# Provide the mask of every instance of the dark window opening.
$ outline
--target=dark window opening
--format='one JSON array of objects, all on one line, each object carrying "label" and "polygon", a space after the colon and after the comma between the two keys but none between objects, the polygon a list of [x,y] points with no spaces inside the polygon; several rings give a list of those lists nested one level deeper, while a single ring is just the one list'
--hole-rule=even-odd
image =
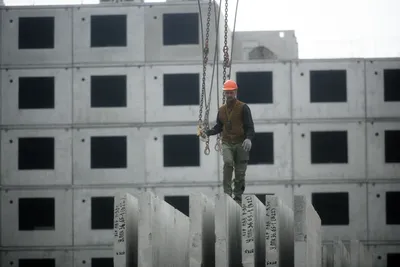
[{"label": "dark window opening", "polygon": [[196,167],[200,166],[200,147],[199,138],[195,135],[164,135],[163,151],[164,159],[164,167]]},{"label": "dark window opening", "polygon": [[18,105],[19,109],[54,109],[55,105],[55,77],[19,77]]},{"label": "dark window opening", "polygon": [[20,231],[49,230],[55,230],[55,198],[20,198],[18,201],[18,211],[19,229]]},{"label": "dark window opening", "polygon": [[311,164],[339,164],[348,163],[348,148],[347,131],[317,131],[315,132],[311,132]]},{"label": "dark window opening", "polygon": [[18,170],[54,170],[55,166],[55,142],[53,137],[29,137],[24,138],[18,138]]},{"label": "dark window opening", "polygon": [[123,107],[127,107],[127,79],[126,75],[116,75],[112,76],[91,76],[91,108],[102,108]]},{"label": "dark window opening", "polygon": [[113,258],[92,258],[91,261],[91,267],[113,267],[114,265],[114,263]]},{"label": "dark window opening", "polygon": [[200,78],[199,74],[195,73],[183,73],[179,74],[164,74],[163,79],[164,88],[163,92],[164,98],[164,106],[171,106],[194,105],[198,105],[200,101]]},{"label": "dark window opening", "polygon": [[114,197],[91,197],[91,229],[96,230],[102,230],[113,229],[114,227],[113,222],[114,224]]},{"label": "dark window opening", "polygon": [[399,102],[400,100],[400,69],[385,69],[384,72],[384,101],[387,102]]},{"label": "dark window opening", "polygon": [[236,75],[238,87],[238,98],[242,101],[248,104],[273,104],[273,73],[269,71],[259,72],[237,72]]},{"label": "dark window opening", "polygon": [[108,169],[127,168],[127,136],[92,136],[91,139],[91,169]]},{"label": "dark window opening", "polygon": [[19,259],[18,262],[19,267],[41,267],[56,267],[56,260],[54,259]]},{"label": "dark window opening", "polygon": [[164,199],[166,202],[187,216],[189,216],[189,196],[165,196]]},{"label": "dark window opening", "polygon": [[332,103],[347,102],[347,74],[346,70],[314,70],[310,72],[310,103]]},{"label": "dark window opening", "polygon": [[54,22],[54,17],[19,17],[18,48],[21,49],[53,49],[55,41],[54,40],[55,27]]},{"label": "dark window opening", "polygon": [[389,225],[400,225],[400,215],[398,206],[400,202],[400,192],[397,192],[394,191],[390,192],[386,192],[386,224]]},{"label": "dark window opening", "polygon": [[127,47],[127,15],[91,15],[91,47],[95,48],[106,47]]},{"label": "dark window opening", "polygon": [[170,45],[195,45],[199,44],[199,17],[198,13],[177,13],[175,14],[163,14],[163,43],[165,46]]},{"label": "dark window opening", "polygon": [[399,267],[400,265],[400,253],[388,253],[387,256],[387,265],[385,266],[390,267]]},{"label": "dark window opening", "polygon": [[388,163],[400,163],[400,130],[386,130],[385,133],[385,162]]},{"label": "dark window opening", "polygon": [[266,132],[262,133],[257,133],[254,138],[252,142],[253,144],[249,154],[249,160],[248,164],[250,165],[265,164],[274,164],[274,142],[273,133],[271,132]]},{"label": "dark window opening", "polygon": [[349,225],[349,194],[346,192],[331,192],[329,193],[312,193],[312,204],[317,212],[321,219],[321,225]]},{"label": "dark window opening", "polygon": [[266,194],[256,194],[256,196],[265,206],[266,202],[266,196],[269,195],[273,196],[276,194],[270,194],[264,193]]}]

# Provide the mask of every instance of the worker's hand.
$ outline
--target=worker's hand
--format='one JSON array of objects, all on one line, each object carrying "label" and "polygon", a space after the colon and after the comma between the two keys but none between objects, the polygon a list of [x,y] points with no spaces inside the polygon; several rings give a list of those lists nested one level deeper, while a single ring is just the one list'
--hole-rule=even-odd
[{"label": "worker's hand", "polygon": [[251,150],[252,144],[251,140],[249,139],[245,139],[242,144],[243,149],[247,152],[249,152]]},{"label": "worker's hand", "polygon": [[207,133],[207,131],[203,129],[202,128],[199,132],[199,136],[201,140],[201,141],[206,142],[206,141],[208,137],[206,133]]}]

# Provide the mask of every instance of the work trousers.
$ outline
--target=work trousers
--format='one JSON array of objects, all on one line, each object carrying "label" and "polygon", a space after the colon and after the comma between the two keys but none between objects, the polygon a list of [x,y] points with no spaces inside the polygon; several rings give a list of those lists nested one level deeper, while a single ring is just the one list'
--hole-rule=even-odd
[{"label": "work trousers", "polygon": [[[223,182],[224,192],[230,196],[232,196],[232,192],[233,190],[233,198],[239,203],[241,203],[243,193],[245,189],[245,176],[247,168],[249,157],[249,152],[246,152],[242,147],[242,143],[232,144],[222,142],[223,154],[223,160],[224,164],[223,171]],[[232,182],[233,170],[235,173],[235,178],[233,183],[234,187],[232,190]]]}]

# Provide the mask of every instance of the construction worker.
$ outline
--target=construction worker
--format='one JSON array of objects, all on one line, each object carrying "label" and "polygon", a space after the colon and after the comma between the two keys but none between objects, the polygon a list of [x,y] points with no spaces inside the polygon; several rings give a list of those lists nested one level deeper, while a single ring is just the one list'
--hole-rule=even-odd
[{"label": "construction worker", "polygon": [[252,140],[255,134],[254,126],[251,111],[248,105],[238,100],[237,97],[238,85],[232,80],[227,80],[223,86],[224,95],[226,96],[226,104],[219,108],[217,116],[216,125],[211,129],[201,132],[207,136],[215,135],[222,132],[222,150],[224,166],[223,169],[223,185],[225,193],[232,197],[232,182],[233,170],[235,170],[235,174],[233,194],[233,199],[241,206],[242,196],[245,189],[245,175],[249,158],[249,152],[252,146]]}]

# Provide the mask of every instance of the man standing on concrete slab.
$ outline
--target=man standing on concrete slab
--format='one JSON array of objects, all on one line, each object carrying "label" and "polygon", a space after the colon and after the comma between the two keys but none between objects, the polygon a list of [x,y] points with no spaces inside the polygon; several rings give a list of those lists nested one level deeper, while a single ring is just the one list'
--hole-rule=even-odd
[{"label": "man standing on concrete slab", "polygon": [[224,166],[223,169],[223,182],[224,192],[232,197],[232,180],[233,170],[235,170],[235,175],[233,197],[236,202],[241,205],[242,195],[245,189],[245,177],[249,156],[249,152],[252,146],[252,140],[255,134],[254,125],[250,108],[247,104],[238,100],[237,95],[238,85],[232,80],[227,80],[224,84],[223,90],[226,97],[226,104],[219,108],[217,116],[216,124],[212,129],[202,132],[202,134],[209,136],[218,134],[222,132],[222,150]]}]

